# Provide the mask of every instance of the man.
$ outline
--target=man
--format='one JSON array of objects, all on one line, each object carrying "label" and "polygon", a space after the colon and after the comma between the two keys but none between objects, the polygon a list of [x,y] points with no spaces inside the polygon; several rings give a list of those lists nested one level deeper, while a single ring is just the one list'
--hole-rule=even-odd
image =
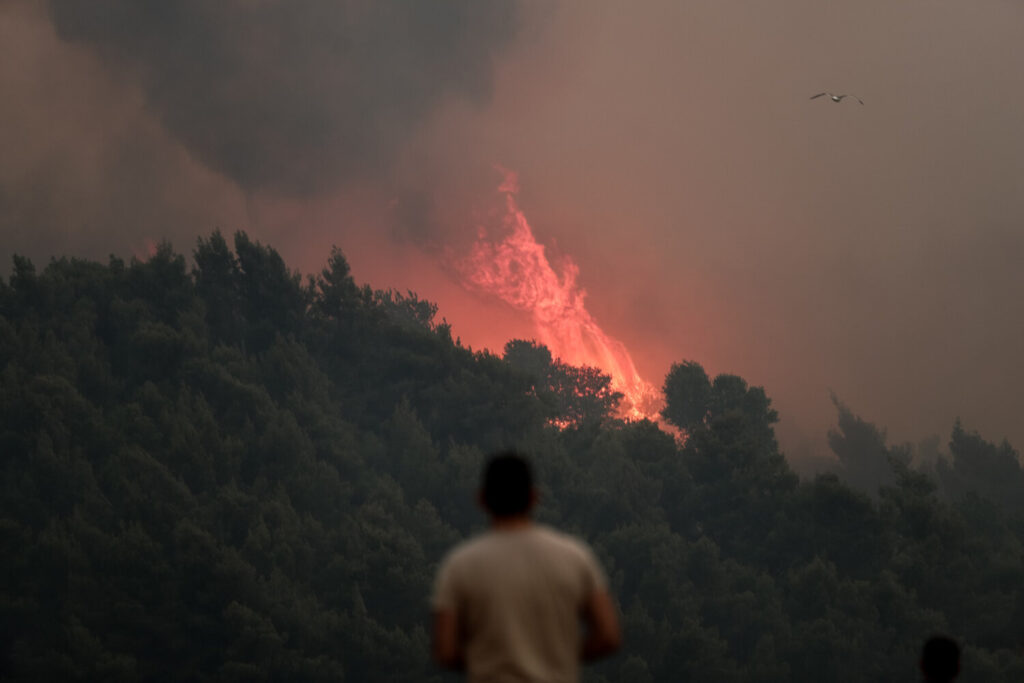
[{"label": "man", "polygon": [[465,670],[470,683],[505,683],[520,682],[573,683],[579,680],[579,662],[599,658],[617,650],[621,641],[617,612],[608,591],[606,578],[590,548],[581,541],[534,522],[530,516],[537,499],[528,462],[515,453],[504,453],[492,458],[486,467],[479,502],[490,518],[490,530],[458,545],[444,558],[438,573],[433,597],[434,621],[434,657],[442,666]]},{"label": "man", "polygon": [[960,652],[959,647],[955,641],[945,636],[936,635],[928,639],[923,647],[920,662],[920,666],[925,683],[949,683],[955,679],[960,670]]}]

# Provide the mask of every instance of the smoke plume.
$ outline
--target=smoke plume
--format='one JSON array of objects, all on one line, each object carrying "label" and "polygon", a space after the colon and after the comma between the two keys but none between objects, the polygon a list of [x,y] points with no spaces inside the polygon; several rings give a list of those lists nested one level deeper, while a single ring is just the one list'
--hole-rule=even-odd
[{"label": "smoke plume", "polygon": [[456,0],[440,3],[405,0],[311,0],[139,2],[135,0],[50,0],[53,23],[62,39],[87,46],[112,68],[140,84],[148,105],[169,132],[203,163],[249,190],[265,189],[299,195],[319,192],[338,182],[383,172],[393,162],[397,151],[441,97],[451,93],[482,101],[488,96],[494,58],[512,38],[517,24],[514,0]]}]

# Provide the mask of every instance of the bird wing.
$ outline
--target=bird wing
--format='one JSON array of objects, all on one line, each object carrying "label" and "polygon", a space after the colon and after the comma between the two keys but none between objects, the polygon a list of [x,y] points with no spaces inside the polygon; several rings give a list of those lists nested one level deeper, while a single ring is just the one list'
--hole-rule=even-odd
[{"label": "bird wing", "polygon": [[823,92],[812,96],[808,99],[814,99],[828,94],[827,92]]}]

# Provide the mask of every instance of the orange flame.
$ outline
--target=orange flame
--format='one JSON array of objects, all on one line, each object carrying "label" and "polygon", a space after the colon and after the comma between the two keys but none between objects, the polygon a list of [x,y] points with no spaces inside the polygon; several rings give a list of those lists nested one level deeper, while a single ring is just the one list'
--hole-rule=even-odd
[{"label": "orange flame", "polygon": [[514,307],[531,313],[539,339],[556,357],[571,365],[595,367],[610,376],[612,387],[624,395],[620,408],[621,417],[628,419],[656,419],[660,398],[656,388],[640,376],[626,347],[603,331],[585,307],[586,292],[577,284],[578,266],[569,258],[565,259],[560,277],[555,271],[545,253],[545,247],[537,242],[528,221],[517,204],[518,178],[514,172],[505,171],[505,180],[498,188],[505,196],[505,215],[503,221],[507,234],[501,241],[490,242],[483,227],[479,229],[479,238],[460,268],[468,285],[498,297]]}]

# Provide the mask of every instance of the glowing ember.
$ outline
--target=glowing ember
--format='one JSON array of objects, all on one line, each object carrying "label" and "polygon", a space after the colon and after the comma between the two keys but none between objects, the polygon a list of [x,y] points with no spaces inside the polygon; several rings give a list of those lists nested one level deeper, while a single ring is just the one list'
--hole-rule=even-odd
[{"label": "glowing ember", "polygon": [[539,342],[547,346],[554,356],[571,365],[595,367],[610,376],[613,388],[624,395],[620,408],[621,416],[629,419],[656,418],[659,395],[655,388],[640,376],[627,349],[620,341],[609,338],[586,309],[584,302],[586,292],[577,285],[578,266],[566,258],[559,277],[545,254],[545,248],[536,241],[529,223],[517,204],[518,180],[515,173],[506,171],[506,178],[498,189],[505,195],[506,209],[503,225],[508,234],[500,241],[490,242],[483,227],[479,229],[479,237],[460,269],[469,286],[497,296],[509,304],[532,314]]}]

